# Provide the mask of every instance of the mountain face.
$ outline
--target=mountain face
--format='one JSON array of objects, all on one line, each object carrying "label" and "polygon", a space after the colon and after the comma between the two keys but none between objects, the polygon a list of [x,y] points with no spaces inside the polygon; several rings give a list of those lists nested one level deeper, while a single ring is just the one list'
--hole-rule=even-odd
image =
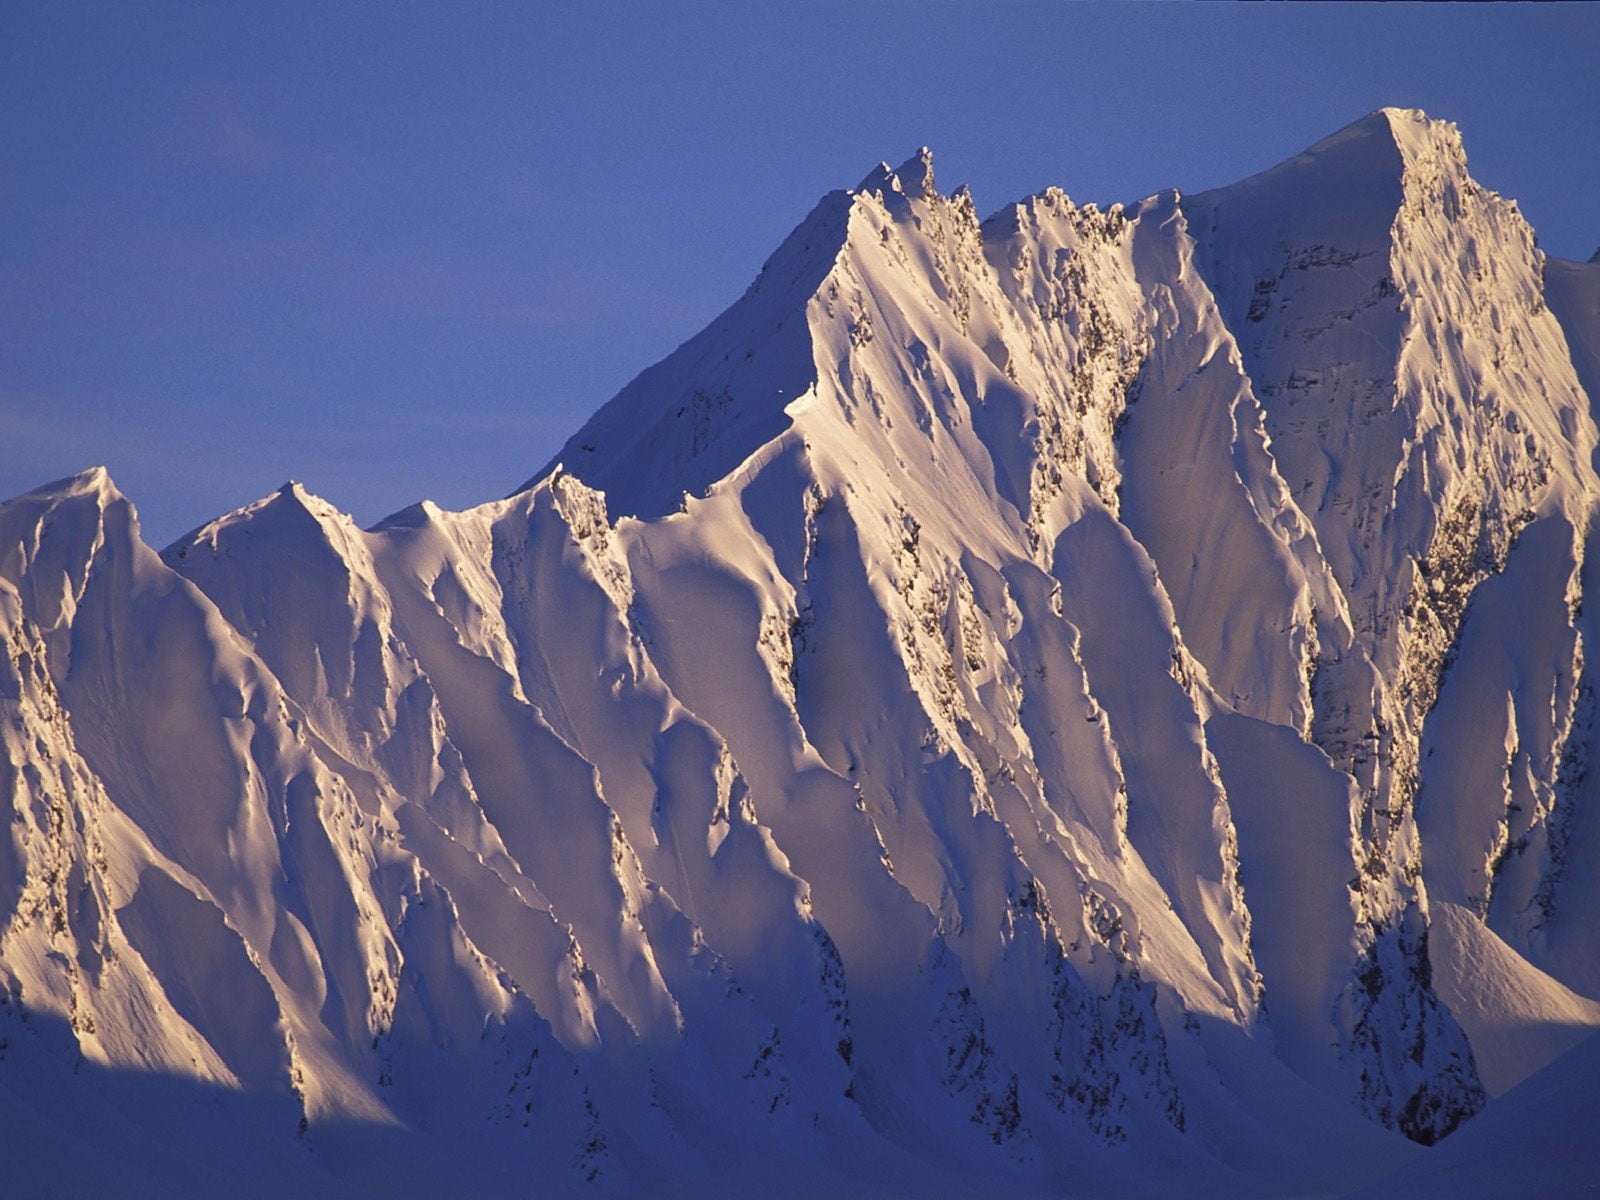
[{"label": "mountain face", "polygon": [[1596,417],[1600,385],[1600,265],[1547,260],[1515,205],[1474,183],[1453,125],[1383,109],[1267,173],[1218,191],[1098,209],[1049,190],[981,221],[967,192],[940,193],[928,152],[823,199],[727,313],[603,407],[519,493],[459,514],[422,502],[367,531],[294,483],[155,552],[141,540],[133,506],[98,469],[0,505],[0,781],[11,815],[0,849],[0,1115],[32,1194],[444,1195],[1273,1195],[1339,1193],[1398,1169],[1425,1177],[1431,1143],[1468,1144],[1479,1112],[1536,1093],[1518,1086],[1600,1025],[1600,773],[1588,770],[1596,731]]}]

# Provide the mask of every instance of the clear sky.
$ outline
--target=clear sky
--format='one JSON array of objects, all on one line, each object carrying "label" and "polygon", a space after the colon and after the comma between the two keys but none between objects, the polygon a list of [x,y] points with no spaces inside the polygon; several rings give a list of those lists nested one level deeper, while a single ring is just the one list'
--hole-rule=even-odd
[{"label": "clear sky", "polygon": [[826,190],[854,185],[874,163],[933,146],[941,187],[969,183],[984,214],[1053,183],[1078,200],[1132,200],[1170,185],[1193,192],[1270,166],[1382,104],[1418,107],[1461,124],[1476,178],[1519,201],[1550,253],[1586,259],[1600,241],[1600,6],[857,2],[853,3],[143,4],[0,1],[0,498],[102,462],[139,507],[156,546],[295,477],[366,523],[425,496],[456,508],[506,493],[539,468],[586,415],[735,299],[766,257]]}]

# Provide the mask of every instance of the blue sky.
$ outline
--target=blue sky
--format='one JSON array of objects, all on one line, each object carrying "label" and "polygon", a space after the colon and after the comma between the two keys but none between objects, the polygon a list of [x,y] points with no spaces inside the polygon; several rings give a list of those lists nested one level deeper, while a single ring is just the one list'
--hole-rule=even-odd
[{"label": "blue sky", "polygon": [[8,3],[0,8],[0,498],[102,462],[139,507],[155,545],[296,477],[367,524],[425,495],[454,508],[504,494],[538,468],[590,411],[736,298],[768,254],[826,190],[853,185],[874,163],[932,145],[942,187],[969,183],[983,213],[1054,183],[1078,200],[1132,200],[1167,186],[1199,191],[1267,167],[1385,103],[1418,107],[1461,124],[1476,177],[1519,201],[1550,253],[1586,258],[1600,242],[1600,6],[825,3],[300,5]]}]

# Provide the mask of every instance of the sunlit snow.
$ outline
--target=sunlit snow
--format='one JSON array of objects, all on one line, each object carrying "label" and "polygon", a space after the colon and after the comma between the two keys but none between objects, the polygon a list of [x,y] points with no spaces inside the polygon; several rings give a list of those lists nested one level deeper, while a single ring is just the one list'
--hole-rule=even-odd
[{"label": "sunlit snow", "polygon": [[1600,773],[1589,770],[1596,729],[1594,584],[1600,265],[1547,261],[1514,204],[1473,182],[1454,126],[1390,108],[1229,189],[1097,209],[1051,189],[980,221],[970,194],[941,192],[927,150],[822,200],[731,309],[599,411],[519,493],[455,514],[424,501],[367,530],[294,483],[155,552],[141,540],[134,506],[98,468],[0,505],[0,781],[12,813],[0,845],[0,1113],[7,1185],[29,1195],[1153,1196],[1466,1195],[1537,1141],[1545,1192],[1600,1174],[1593,1073],[1600,1000]]}]

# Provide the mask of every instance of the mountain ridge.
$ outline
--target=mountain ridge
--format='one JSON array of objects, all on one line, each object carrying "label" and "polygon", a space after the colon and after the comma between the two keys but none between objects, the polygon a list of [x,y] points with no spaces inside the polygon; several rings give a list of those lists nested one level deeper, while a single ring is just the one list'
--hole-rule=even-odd
[{"label": "mountain ridge", "polygon": [[[1600,929],[1583,915],[1594,832],[1585,585],[1596,482],[1583,267],[1549,269],[1512,204],[1472,184],[1455,127],[1384,109],[1233,189],[1079,208],[1054,188],[980,221],[967,193],[939,194],[928,150],[823,199],[730,309],[603,407],[522,490],[459,514],[423,502],[366,529],[292,482],[153,553],[103,468],[0,504],[0,589],[13,841],[0,863],[0,963],[11,1054],[47,1073],[53,1052],[29,1029],[59,1015],[96,1067],[142,1063],[277,1104],[283,1136],[355,1186],[386,1130],[420,1130],[497,1195],[529,1171],[554,1190],[624,1194],[645,1178],[679,1190],[979,1194],[998,1178],[1037,1195],[1345,1191],[1416,1154],[1403,1144],[1466,1137],[1486,1099],[1471,1038],[1490,1036],[1497,1095],[1517,1055],[1592,1002]],[[1455,1018],[1432,957],[1468,946],[1511,996]],[[1430,939],[1436,893],[1453,933]]]}]

